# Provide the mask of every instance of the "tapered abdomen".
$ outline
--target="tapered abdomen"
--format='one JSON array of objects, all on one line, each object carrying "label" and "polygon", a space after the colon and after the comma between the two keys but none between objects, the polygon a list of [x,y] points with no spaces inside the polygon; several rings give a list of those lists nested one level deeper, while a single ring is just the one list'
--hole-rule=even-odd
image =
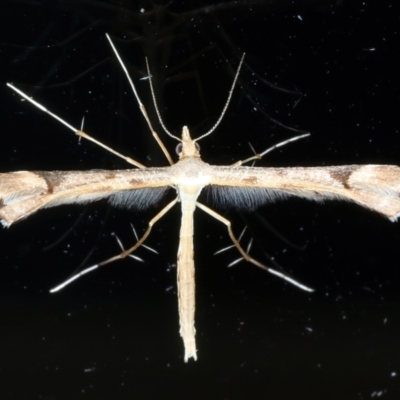
[{"label": "tapered abdomen", "polygon": [[194,322],[195,304],[194,260],[193,237],[193,214],[195,206],[195,201],[189,203],[181,198],[182,206],[182,222],[180,234],[180,243],[178,253],[177,271],[178,293],[178,301],[180,324],[180,334],[183,340],[185,349],[185,363],[191,358],[197,359],[196,351],[195,332]]}]

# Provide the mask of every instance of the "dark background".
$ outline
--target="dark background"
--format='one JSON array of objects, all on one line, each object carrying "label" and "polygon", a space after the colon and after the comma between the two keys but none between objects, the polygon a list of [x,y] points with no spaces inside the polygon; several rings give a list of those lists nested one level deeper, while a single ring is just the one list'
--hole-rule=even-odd
[{"label": "dark background", "polygon": [[[66,206],[42,211],[0,233],[0,391],[3,399],[62,399],[66,398],[121,399],[143,398],[244,399],[397,399],[400,395],[400,322],[399,225],[357,206],[340,202],[316,203],[293,199],[263,207],[255,213],[220,211],[232,221],[236,234],[248,225],[243,244],[253,237],[252,255],[271,266],[271,256],[292,276],[316,290],[308,294],[244,262],[230,269],[225,267],[239,255],[233,250],[214,257],[216,251],[230,244],[225,227],[200,211],[195,213],[196,313],[198,361],[185,364],[179,330],[176,291],[176,264],[180,211],[174,209],[157,224],[147,243],[160,254],[138,250],[145,263],[126,259],[85,276],[56,295],[47,291],[77,271],[118,253],[114,232],[127,246],[134,241],[130,223],[141,233],[156,210],[141,212],[111,209],[104,201],[88,206]],[[229,109],[216,133],[200,142],[204,161],[225,165],[252,155],[248,141],[258,152],[299,133],[292,130],[311,131],[311,137],[271,152],[258,166],[312,166],[379,163],[399,165],[399,14],[390,3],[368,1],[240,1],[236,2],[176,1],[158,5],[145,1],[13,1],[4,1],[0,21],[1,126],[0,171],[111,168],[128,168],[128,164],[90,143],[77,140],[73,133],[15,95],[5,84],[10,81],[78,128],[85,114],[85,131],[121,152],[149,166],[168,165],[142,120],[137,104],[104,36],[107,31],[114,39],[158,131],[173,156],[176,142],[164,135],[154,115],[144,70],[144,56],[149,58],[158,101],[168,128],[179,135],[182,125],[187,124],[195,137],[212,127],[223,107],[241,54],[246,51],[245,63]],[[268,224],[285,236],[283,241],[268,228]]]}]

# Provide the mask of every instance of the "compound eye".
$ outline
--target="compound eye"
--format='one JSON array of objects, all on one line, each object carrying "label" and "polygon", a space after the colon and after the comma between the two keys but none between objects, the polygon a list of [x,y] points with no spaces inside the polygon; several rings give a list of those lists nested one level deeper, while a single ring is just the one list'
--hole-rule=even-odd
[{"label": "compound eye", "polygon": [[180,156],[181,152],[182,154],[182,150],[183,146],[182,143],[180,143],[176,146],[175,150],[177,155]]}]

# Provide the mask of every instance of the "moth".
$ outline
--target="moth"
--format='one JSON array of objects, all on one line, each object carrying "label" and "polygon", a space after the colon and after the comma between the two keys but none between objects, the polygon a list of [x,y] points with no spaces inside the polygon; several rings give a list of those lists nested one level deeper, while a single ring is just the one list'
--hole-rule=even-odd
[{"label": "moth", "polygon": [[136,168],[121,170],[56,171],[19,171],[0,174],[0,216],[3,226],[8,227],[41,209],[71,203],[89,203],[106,197],[110,204],[119,207],[142,209],[158,202],[172,187],[176,192],[176,197],[151,219],[145,232],[133,246],[110,258],[82,271],[50,291],[56,292],[80,276],[97,268],[128,256],[141,246],[149,235],[154,224],[175,205],[179,202],[182,212],[177,261],[177,279],[180,332],[184,345],[186,363],[190,358],[197,359],[194,319],[195,309],[194,253],[193,240],[194,226],[193,215],[195,208],[199,208],[225,225],[232,242],[245,260],[307,291],[313,290],[282,273],[266,266],[252,257],[242,247],[232,232],[230,221],[197,200],[202,190],[209,190],[213,198],[220,203],[250,210],[268,202],[293,196],[319,201],[327,199],[351,201],[377,212],[393,221],[398,219],[400,211],[400,167],[389,165],[352,165],[321,167],[274,168],[247,166],[242,164],[259,159],[274,148],[309,135],[301,135],[278,144],[263,152],[229,166],[213,166],[201,160],[199,141],[212,133],[220,123],[231,99],[243,58],[238,67],[227,101],[219,118],[211,130],[192,140],[188,127],[184,126],[180,138],[169,132],[163,122],[155,99],[150,70],[147,62],[149,82],[155,109],[161,125],[168,136],[178,141],[177,149],[178,161],[174,162],[152,125],[125,66],[109,36],[106,36],[128,80],[152,134],[164,153],[170,165],[166,167],[149,168],[99,142],[81,130],[75,128],[54,114],[12,85],[6,84],[24,98],[69,128],[77,135],[92,141],[125,160]]}]

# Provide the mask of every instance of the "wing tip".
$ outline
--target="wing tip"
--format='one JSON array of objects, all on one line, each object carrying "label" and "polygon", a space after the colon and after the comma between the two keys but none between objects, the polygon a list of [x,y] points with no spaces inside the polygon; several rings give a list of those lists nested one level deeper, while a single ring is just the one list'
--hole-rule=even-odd
[{"label": "wing tip", "polygon": [[390,221],[393,222],[397,222],[399,217],[400,217],[400,212],[395,215],[391,217],[389,217]]},{"label": "wing tip", "polygon": [[10,223],[3,219],[0,219],[0,221],[1,225],[5,228],[9,228],[11,224],[12,223]]}]

